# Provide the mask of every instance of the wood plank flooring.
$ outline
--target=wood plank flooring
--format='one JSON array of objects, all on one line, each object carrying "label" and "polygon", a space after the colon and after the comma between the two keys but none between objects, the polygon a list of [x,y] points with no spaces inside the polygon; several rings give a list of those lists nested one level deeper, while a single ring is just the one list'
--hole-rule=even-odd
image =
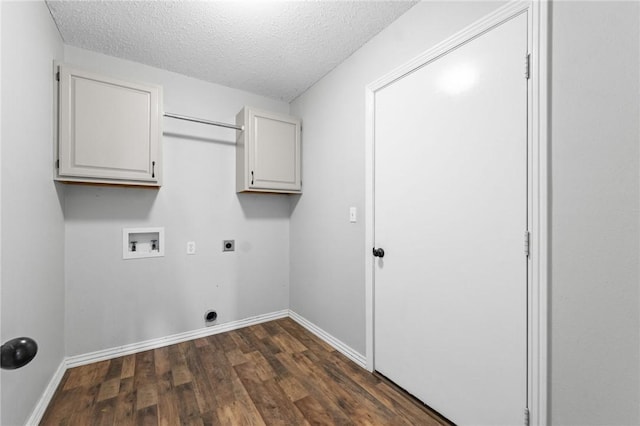
[{"label": "wood plank flooring", "polygon": [[311,425],[383,425],[445,425],[443,421],[393,386],[361,368],[289,318],[285,318],[229,332],[71,369],[66,372],[43,417],[41,425]]}]

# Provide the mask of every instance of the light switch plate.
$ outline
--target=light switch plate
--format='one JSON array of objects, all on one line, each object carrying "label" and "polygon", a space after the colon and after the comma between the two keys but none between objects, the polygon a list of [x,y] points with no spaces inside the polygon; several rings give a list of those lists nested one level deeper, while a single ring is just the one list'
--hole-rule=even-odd
[{"label": "light switch plate", "polygon": [[350,222],[353,223],[357,222],[357,211],[356,207],[350,207],[349,214]]}]

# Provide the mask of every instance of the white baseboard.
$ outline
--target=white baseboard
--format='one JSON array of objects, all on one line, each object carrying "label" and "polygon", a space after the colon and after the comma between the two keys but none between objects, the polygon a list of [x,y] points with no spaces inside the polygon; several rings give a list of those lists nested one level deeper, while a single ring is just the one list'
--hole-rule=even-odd
[{"label": "white baseboard", "polygon": [[320,328],[305,318],[293,311],[289,310],[289,317],[326,342],[361,367],[366,369],[366,357],[353,349],[324,330]]},{"label": "white baseboard", "polygon": [[110,359],[158,348],[229,331],[277,319],[287,317],[289,312],[287,309],[270,313],[199,329],[145,341],[108,349],[70,357],[66,358],[66,367],[70,368]]},{"label": "white baseboard", "polygon": [[35,426],[39,424],[52,398],[62,379],[67,368],[65,359],[63,359],[50,381],[25,424],[28,426]]},{"label": "white baseboard", "polygon": [[361,367],[366,368],[366,358],[362,355],[341,341],[298,314],[290,310],[282,310],[274,312],[191,331],[108,349],[65,358],[61,363],[31,414],[26,424],[27,426],[38,425],[67,369],[162,347],[195,339],[238,329],[285,317],[289,317],[333,347]]}]

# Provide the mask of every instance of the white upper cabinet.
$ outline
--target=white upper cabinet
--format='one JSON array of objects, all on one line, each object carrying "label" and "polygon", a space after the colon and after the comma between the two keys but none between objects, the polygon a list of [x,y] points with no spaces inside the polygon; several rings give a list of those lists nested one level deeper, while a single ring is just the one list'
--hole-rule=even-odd
[{"label": "white upper cabinet", "polygon": [[236,115],[236,124],[244,127],[244,131],[237,131],[236,162],[236,172],[237,192],[301,193],[301,180],[300,165],[301,161],[300,148],[300,139],[301,127],[300,120],[288,115],[264,111],[249,107],[246,107]]},{"label": "white upper cabinet", "polygon": [[160,186],[162,174],[162,147],[161,140],[162,88],[158,86],[127,82],[59,65],[58,128],[58,164],[56,180],[70,182],[99,183],[127,185]]}]

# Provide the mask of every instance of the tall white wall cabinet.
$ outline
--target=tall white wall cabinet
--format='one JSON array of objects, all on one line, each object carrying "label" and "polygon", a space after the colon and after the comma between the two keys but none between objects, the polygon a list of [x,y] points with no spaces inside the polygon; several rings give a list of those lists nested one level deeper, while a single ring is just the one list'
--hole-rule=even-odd
[{"label": "tall white wall cabinet", "polygon": [[58,158],[55,177],[58,181],[88,183],[148,186],[161,187],[162,169],[161,119],[162,111],[162,87],[152,85],[127,82],[75,69],[65,65],[59,65],[58,124]]},{"label": "tall white wall cabinet", "polygon": [[245,107],[236,115],[236,124],[244,126],[244,130],[238,131],[236,145],[236,180],[237,192],[301,193],[301,175],[300,170],[301,158],[300,149],[301,123],[299,119],[287,115],[259,110],[251,107]]}]

